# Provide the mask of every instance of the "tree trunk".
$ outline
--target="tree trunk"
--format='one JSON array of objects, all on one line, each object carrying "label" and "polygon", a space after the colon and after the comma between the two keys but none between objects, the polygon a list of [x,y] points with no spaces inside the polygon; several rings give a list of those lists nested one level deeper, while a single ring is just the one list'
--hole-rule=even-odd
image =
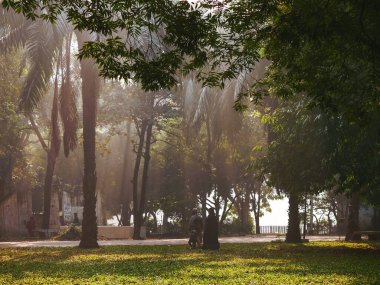
[{"label": "tree trunk", "polygon": [[47,230],[49,229],[50,219],[51,195],[54,171],[57,157],[59,152],[60,144],[60,138],[58,120],[58,76],[59,62],[57,65],[57,70],[55,78],[54,89],[54,95],[52,107],[51,118],[51,139],[50,148],[47,153],[47,165],[45,177],[44,188],[44,211],[42,224],[42,228]]},{"label": "tree trunk", "polygon": [[201,211],[203,223],[204,226],[206,222],[207,210],[207,193],[211,192],[213,186],[212,171],[212,150],[213,152],[212,145],[212,138],[210,122],[210,117],[208,112],[206,112],[206,122],[207,142],[207,173],[209,178],[209,182],[208,189],[204,189],[205,192],[201,194]]},{"label": "tree trunk", "polygon": [[51,198],[51,194],[53,181],[54,169],[55,169],[56,157],[50,150],[48,154],[46,173],[45,175],[44,188],[44,204],[43,209],[44,209],[43,213],[42,228],[47,230],[49,229],[50,221],[50,216]]},{"label": "tree trunk", "polygon": [[153,227],[153,232],[156,233],[158,232],[158,227],[157,216],[155,212],[153,211],[150,212],[150,213],[152,216],[154,222]]},{"label": "tree trunk", "polygon": [[249,220],[250,198],[250,194],[248,188],[247,186],[247,188],[244,196],[244,200],[242,202],[241,212],[242,232],[245,234],[249,233],[250,229],[249,228]]},{"label": "tree trunk", "polygon": [[313,201],[313,197],[311,194],[310,199],[310,227],[309,234],[313,234],[314,222],[314,208]]},{"label": "tree trunk", "polygon": [[142,178],[141,193],[139,204],[138,218],[139,220],[138,227],[134,227],[134,239],[141,239],[141,228],[143,224],[142,215],[144,213],[145,209],[146,192],[148,179],[148,175],[150,158],[150,154],[151,140],[152,134],[153,122],[151,121],[148,125],[146,135],[146,142],[144,160],[144,165]]},{"label": "tree trunk", "polygon": [[258,215],[255,215],[255,226],[256,234],[260,234],[260,219]]},{"label": "tree trunk", "polygon": [[300,224],[299,212],[298,208],[299,204],[299,198],[297,194],[293,193],[289,193],[289,207],[288,216],[289,214],[288,223],[288,230],[286,236],[286,242],[289,243],[300,243],[301,241]]},{"label": "tree trunk", "polygon": [[206,193],[202,193],[200,194],[201,206],[201,212],[203,225],[205,225],[207,213],[207,193],[205,192]]},{"label": "tree trunk", "polygon": [[260,228],[260,220],[261,202],[261,189],[262,188],[258,187],[257,196],[257,200],[255,196],[257,194],[253,193],[252,196],[252,209],[254,214],[255,222],[255,234],[259,234],[261,233]]},{"label": "tree trunk", "polygon": [[136,160],[135,162],[133,180],[132,179],[133,187],[133,212],[134,230],[133,239],[140,239],[141,219],[139,211],[138,188],[138,180],[140,167],[143,148],[144,144],[144,140],[147,127],[147,121],[143,119],[139,137],[139,143]]},{"label": "tree trunk", "polygon": [[224,204],[222,213],[219,222],[219,227],[221,232],[223,228],[223,223],[231,209],[234,203],[234,199],[232,199],[230,205],[228,205],[228,201],[229,199],[228,197],[224,197],[223,200]]},{"label": "tree trunk", "polygon": [[[95,139],[96,131],[96,122],[97,100],[99,92],[99,81],[98,70],[93,61],[89,60],[82,60],[81,63],[82,91],[83,113],[83,139],[84,161],[83,194],[84,199],[83,204],[84,208],[83,210],[82,233],[79,247],[86,248],[94,248],[98,247],[97,238],[96,196],[96,184],[97,180],[96,169],[96,143]],[[78,42],[79,48],[82,48],[86,35],[82,33],[77,33]]]},{"label": "tree trunk", "polygon": [[359,194],[360,193],[356,192],[352,194],[352,195],[349,208],[348,221],[347,230],[345,240],[348,241],[358,241],[361,239],[360,235],[355,235],[354,232],[359,230]]},{"label": "tree trunk", "polygon": [[375,207],[374,210],[374,211],[372,219],[372,225],[374,229],[374,230],[379,231],[380,229],[380,209]]},{"label": "tree trunk", "polygon": [[131,141],[130,137],[131,133],[131,122],[132,121],[128,120],[127,125],[127,140],[125,149],[123,169],[122,175],[121,194],[122,207],[121,220],[123,226],[130,226],[131,211],[130,206],[131,195],[130,194],[130,189],[131,163],[132,163],[130,154],[131,150]]},{"label": "tree trunk", "polygon": [[165,212],[163,212],[162,221],[161,233],[163,233],[164,234],[168,232],[169,225],[168,216]]}]

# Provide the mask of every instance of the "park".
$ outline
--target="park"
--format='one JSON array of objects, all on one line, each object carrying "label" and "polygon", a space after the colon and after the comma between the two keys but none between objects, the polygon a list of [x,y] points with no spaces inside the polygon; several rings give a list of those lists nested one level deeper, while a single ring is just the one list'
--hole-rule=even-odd
[{"label": "park", "polygon": [[0,284],[380,284],[380,16],[380,2],[368,0],[327,1],[208,0],[112,1],[1,0],[0,5]]}]

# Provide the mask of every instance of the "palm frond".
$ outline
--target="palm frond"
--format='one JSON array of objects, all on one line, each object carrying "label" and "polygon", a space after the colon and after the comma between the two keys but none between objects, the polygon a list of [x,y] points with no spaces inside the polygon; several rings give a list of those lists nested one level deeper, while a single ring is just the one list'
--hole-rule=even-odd
[{"label": "palm frond", "polygon": [[[51,150],[55,156],[58,156],[59,151],[61,142],[60,137],[60,132],[58,118],[59,102],[58,77],[58,67],[57,67],[57,71],[55,76],[54,85],[54,93],[52,110],[51,115]],[[57,66],[60,64],[58,62]]]},{"label": "palm frond", "polygon": [[45,93],[48,87],[50,77],[52,73],[48,70],[44,71],[44,67],[38,63],[34,63],[30,66],[28,74],[23,86],[20,97],[20,108],[28,113],[34,109],[38,104]]},{"label": "palm frond", "polygon": [[200,121],[207,111],[208,107],[208,100],[210,92],[211,89],[208,87],[203,87],[201,90],[198,102],[197,107],[195,111],[192,124],[196,124],[199,120]]},{"label": "palm frond", "polygon": [[[220,127],[227,138],[232,139],[236,133],[242,126],[242,115],[234,109],[234,105],[236,97],[236,86],[240,84],[236,79],[229,83],[223,91],[220,97],[220,105],[218,109],[218,114],[216,115],[217,119],[215,120]],[[228,120],[225,119],[228,118]]]},{"label": "palm frond", "polygon": [[22,14],[15,13],[12,9],[6,10],[8,9],[4,9],[0,4],[0,26],[3,27],[7,27],[11,29],[18,27],[27,22],[31,22],[25,18]]},{"label": "palm frond", "polygon": [[63,137],[64,154],[67,158],[70,151],[72,151],[76,148],[77,144],[77,140],[78,118],[79,118],[76,103],[76,99],[77,97],[70,78],[70,73],[71,69],[70,66],[70,60],[71,54],[70,50],[71,42],[71,35],[66,42],[66,56],[65,54],[66,64],[65,73],[63,76],[61,91],[60,96],[60,114],[63,125],[64,132]]},{"label": "palm frond", "polygon": [[20,101],[20,106],[22,110],[30,111],[37,106],[41,98],[46,91],[53,72],[53,67],[55,60],[58,47],[62,45],[63,37],[64,35],[58,31],[55,27],[50,24],[40,20],[37,20],[28,26],[27,33],[28,40],[26,46],[26,50],[31,66],[21,92]]},{"label": "palm frond", "polygon": [[27,25],[28,24],[24,23],[19,26],[15,28],[11,29],[7,29],[5,33],[1,38],[0,36],[0,55],[3,55],[9,52],[13,49],[25,46],[25,44],[27,40],[26,33]]},{"label": "palm frond", "polygon": [[76,94],[72,85],[70,81],[65,80],[61,87],[60,100],[60,114],[63,125],[64,132],[63,136],[63,140],[64,152],[65,156],[68,157],[69,153],[75,149],[77,145],[77,140],[78,118],[79,118],[76,103]]},{"label": "palm frond", "polygon": [[27,55],[26,53],[22,53],[20,62],[19,73],[20,78],[22,74],[27,65]]},{"label": "palm frond", "polygon": [[185,87],[184,106],[184,110],[185,120],[188,121],[189,121],[191,114],[194,96],[194,82],[192,78],[186,80]]}]

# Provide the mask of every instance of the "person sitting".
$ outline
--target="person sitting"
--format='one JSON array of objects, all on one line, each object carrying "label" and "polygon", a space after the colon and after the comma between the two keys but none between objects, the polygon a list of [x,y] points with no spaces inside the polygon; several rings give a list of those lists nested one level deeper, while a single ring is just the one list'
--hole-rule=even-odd
[{"label": "person sitting", "polygon": [[215,213],[214,208],[209,208],[208,211],[209,215],[207,216],[204,230],[203,239],[203,245],[202,249],[208,249],[217,250],[221,247],[220,246],[218,239],[218,222]]},{"label": "person sitting", "polygon": [[198,211],[195,207],[192,211],[192,215],[189,222],[190,238],[188,244],[193,248],[195,248],[197,244],[199,248],[201,246],[202,236],[202,231],[203,223],[202,218],[198,215]]}]

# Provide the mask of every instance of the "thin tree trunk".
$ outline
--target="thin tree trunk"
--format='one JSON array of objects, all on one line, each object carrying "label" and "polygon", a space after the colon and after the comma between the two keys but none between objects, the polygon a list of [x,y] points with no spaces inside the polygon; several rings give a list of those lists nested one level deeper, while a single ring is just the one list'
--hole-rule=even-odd
[{"label": "thin tree trunk", "polygon": [[145,147],[144,164],[142,179],[141,190],[141,194],[139,204],[138,219],[140,220],[137,227],[134,228],[134,236],[139,237],[137,238],[141,239],[141,228],[143,224],[142,215],[144,213],[145,209],[146,192],[148,179],[148,175],[150,158],[150,154],[151,140],[152,134],[153,122],[149,122],[146,133],[146,143]]},{"label": "thin tree trunk", "polygon": [[260,218],[257,216],[255,216],[255,230],[256,234],[260,234]]},{"label": "thin tree trunk", "polygon": [[[260,227],[259,216],[260,208],[259,206],[260,200],[258,201],[256,201],[255,193],[252,193],[252,210],[254,215],[255,223],[255,234],[260,234]],[[260,196],[258,193],[258,198],[259,200]]]},{"label": "thin tree trunk", "polygon": [[138,180],[140,167],[143,148],[144,144],[144,140],[147,127],[147,121],[143,119],[139,137],[139,144],[134,169],[134,173],[132,182],[133,186],[133,210],[134,230],[133,239],[140,239],[140,233],[139,231],[141,227],[141,218],[139,218],[140,213],[139,212],[138,186]]},{"label": "thin tree trunk", "polygon": [[59,61],[57,67],[54,86],[54,95],[52,107],[51,118],[51,139],[50,148],[47,154],[47,165],[45,177],[44,188],[44,211],[42,223],[42,229],[49,230],[50,218],[51,194],[54,171],[57,157],[59,152],[60,144],[60,138],[58,122],[58,79]]},{"label": "thin tree trunk", "polygon": [[259,234],[261,233],[260,230],[260,220],[261,204],[261,185],[258,190],[257,205],[257,212],[256,225],[256,229],[259,231],[255,232]]},{"label": "thin tree trunk", "polygon": [[56,160],[56,157],[50,150],[48,154],[46,173],[45,175],[44,188],[44,203],[43,210],[44,208],[42,224],[42,229],[48,230],[49,229],[50,221],[50,215],[51,199],[51,195],[53,179],[54,172]]},{"label": "thin tree trunk", "polygon": [[156,214],[154,211],[151,211],[150,213],[152,216],[154,222],[153,223],[153,232],[157,233],[158,229],[157,215]]},{"label": "thin tree trunk", "polygon": [[307,238],[306,237],[307,217],[307,197],[305,194],[304,207],[303,223],[303,239]]},{"label": "thin tree trunk", "polygon": [[260,221],[261,201],[261,197],[260,192],[261,190],[259,188],[257,198],[256,212],[254,212],[255,218],[256,234],[260,234],[261,233],[260,228]]},{"label": "thin tree trunk", "polygon": [[206,193],[201,193],[200,197],[201,203],[201,213],[202,217],[203,225],[205,225],[207,208],[207,193],[205,192]]},{"label": "thin tree trunk", "polygon": [[359,193],[355,191],[352,195],[350,202],[348,218],[347,230],[345,240],[348,241],[357,241],[361,239],[360,235],[355,235],[354,232],[359,230]]},{"label": "thin tree trunk", "polygon": [[208,189],[204,189],[206,190],[205,192],[201,194],[201,202],[202,210],[201,208],[202,214],[201,212],[202,216],[203,224],[204,226],[206,221],[207,201],[207,194],[212,188],[213,183],[212,180],[212,168],[211,164],[212,152],[212,138],[210,122],[209,114],[207,112],[206,114],[206,121],[207,141],[207,170],[209,178],[210,183]]},{"label": "thin tree trunk", "polygon": [[221,217],[220,216],[219,225],[220,229],[223,229],[223,223],[231,209],[234,203],[234,199],[232,199],[230,204],[228,207],[228,199],[227,197],[223,199],[224,203],[224,205]]},{"label": "thin tree trunk", "polygon": [[313,197],[311,194],[310,199],[310,229],[309,234],[313,234],[314,222],[314,208],[313,201]]},{"label": "thin tree trunk", "polygon": [[131,215],[130,206],[130,179],[131,171],[130,167],[131,163],[131,157],[130,153],[131,149],[131,141],[130,137],[131,133],[131,122],[132,121],[128,120],[127,125],[127,140],[125,148],[124,160],[122,176],[121,192],[122,210],[122,214],[121,218],[123,226],[130,226],[130,219]]},{"label": "thin tree trunk", "polygon": [[250,192],[248,188],[249,187],[246,187],[244,195],[244,199],[242,199],[241,212],[241,231],[245,234],[249,233],[249,220],[250,198]]},{"label": "thin tree trunk", "polygon": [[[96,143],[95,139],[96,135],[96,122],[97,100],[99,92],[99,77],[98,70],[93,61],[87,60],[82,60],[81,63],[82,91],[83,111],[83,139],[84,161],[83,194],[84,199],[83,204],[84,208],[83,212],[82,231],[81,241],[80,242],[79,247],[86,248],[94,248],[98,247],[97,238],[96,196],[96,184],[97,180],[96,169]],[[82,33],[77,33],[78,42],[79,48],[82,48],[86,35]]]},{"label": "thin tree trunk", "polygon": [[300,221],[298,208],[299,204],[299,198],[297,194],[291,192],[290,194],[289,192],[289,207],[288,230],[286,236],[286,242],[289,243],[300,243],[301,241],[300,226]]}]

